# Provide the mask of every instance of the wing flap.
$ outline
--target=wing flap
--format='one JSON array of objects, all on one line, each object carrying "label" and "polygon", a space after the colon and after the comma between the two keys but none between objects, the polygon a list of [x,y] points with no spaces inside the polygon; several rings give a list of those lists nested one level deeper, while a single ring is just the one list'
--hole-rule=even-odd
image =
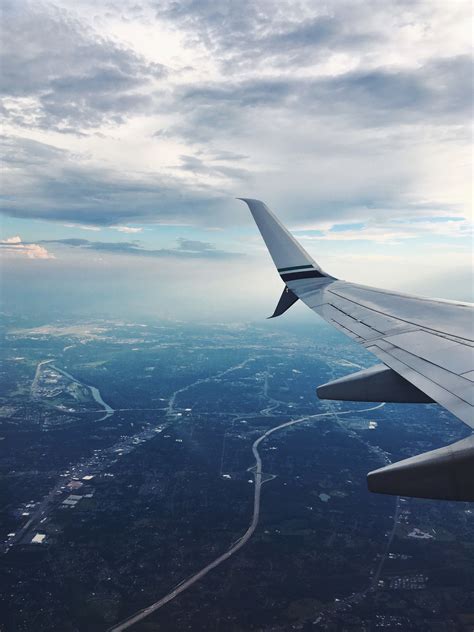
[{"label": "wing flap", "polygon": [[470,347],[444,338],[438,335],[422,330],[418,330],[389,336],[384,339],[393,345],[418,356],[438,366],[442,367],[455,374],[460,375],[473,369],[474,365],[474,349]]},{"label": "wing flap", "polygon": [[468,425],[474,429],[473,410],[472,406],[443,387],[383,349],[379,346],[374,344],[366,348],[375,355],[388,366],[394,370],[411,383]]},{"label": "wing flap", "polygon": [[384,341],[377,341],[376,345],[383,350],[432,381],[471,405],[474,405],[474,394],[472,384],[467,380],[441,367],[428,362],[422,358],[409,352],[394,346]]}]

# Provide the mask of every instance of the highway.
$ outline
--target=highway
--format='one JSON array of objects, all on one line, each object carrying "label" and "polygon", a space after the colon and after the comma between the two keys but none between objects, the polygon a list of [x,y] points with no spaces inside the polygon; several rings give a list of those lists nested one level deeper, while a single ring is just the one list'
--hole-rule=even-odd
[{"label": "highway", "polygon": [[[254,497],[252,518],[249,526],[243,535],[226,551],[196,573],[176,586],[167,594],[155,602],[132,615],[118,624],[108,629],[108,632],[122,632],[150,615],[175,598],[233,555],[247,543],[254,533],[259,521],[260,512],[262,477],[262,460],[258,449],[260,444],[273,433],[297,424],[335,415],[332,411],[303,417],[283,423],[268,430],[254,441],[252,448],[252,452],[255,459],[255,465],[252,469],[254,478]],[[363,409],[338,412],[338,416],[372,411],[382,407],[383,403]]]}]

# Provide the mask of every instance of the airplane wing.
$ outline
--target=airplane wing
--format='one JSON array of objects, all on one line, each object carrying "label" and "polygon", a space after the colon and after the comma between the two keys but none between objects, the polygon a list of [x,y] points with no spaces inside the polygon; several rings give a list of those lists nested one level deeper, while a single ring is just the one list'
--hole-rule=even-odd
[{"label": "airplane wing", "polygon": [[[249,207],[285,286],[273,317],[281,315],[299,299],[325,320],[373,353],[383,363],[321,386],[317,390],[319,398],[359,401],[379,401],[419,403],[437,402],[474,430],[474,322],[471,304],[436,299],[432,300],[346,282],[329,275],[312,259],[262,201],[241,198]],[[369,487],[372,491],[435,498],[474,500],[474,434],[460,442],[368,473]]]}]

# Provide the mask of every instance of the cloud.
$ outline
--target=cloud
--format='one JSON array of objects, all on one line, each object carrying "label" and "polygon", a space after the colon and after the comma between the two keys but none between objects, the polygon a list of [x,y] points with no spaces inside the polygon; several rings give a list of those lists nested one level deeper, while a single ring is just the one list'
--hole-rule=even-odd
[{"label": "cloud", "polygon": [[166,75],[166,69],[161,65],[148,62],[132,50],[100,35],[89,25],[72,16],[67,10],[59,9],[51,4],[40,4],[26,0],[8,0],[3,4],[2,50],[9,63],[3,66],[0,86],[3,97],[4,114],[9,122],[18,126],[51,129],[79,134],[100,125],[121,123],[133,114],[145,112],[151,107],[151,88]]},{"label": "cloud", "polygon": [[185,180],[176,175],[164,173],[123,172],[103,165],[91,164],[87,157],[52,145],[16,136],[0,138],[3,158],[2,182],[4,195],[0,208],[5,213],[15,217],[44,219],[88,226],[122,226],[131,221],[179,224],[187,223],[205,224],[215,218],[220,207],[229,205],[230,199],[225,200],[219,188]]},{"label": "cloud", "polygon": [[208,242],[203,242],[196,240],[192,240],[180,238],[178,240],[179,247],[178,245],[179,250],[186,252],[203,253],[208,253],[216,250],[215,246]]},{"label": "cloud", "polygon": [[216,161],[227,161],[232,162],[244,160],[249,158],[249,156],[244,154],[240,154],[236,152],[221,150],[214,153],[211,158]]},{"label": "cloud", "polygon": [[469,46],[469,29],[461,30],[471,17],[471,2],[459,0],[453,4],[381,0],[334,0],[329,3],[315,3],[310,0],[295,2],[283,0],[276,3],[271,0],[262,0],[256,3],[251,0],[242,0],[238,3],[228,0],[216,3],[211,0],[166,0],[156,5],[157,17],[186,35],[189,48],[207,50],[223,74],[253,74],[264,71],[276,74],[288,71],[294,74],[333,74],[349,67],[372,67],[388,63],[401,66],[421,64],[439,52],[441,41],[445,56],[450,56]]},{"label": "cloud", "polygon": [[143,228],[139,227],[121,226],[113,226],[111,227],[119,232],[132,234],[142,232]]},{"label": "cloud", "polygon": [[34,243],[23,243],[19,236],[15,236],[0,241],[0,253],[4,255],[9,255],[25,257],[29,259],[53,259],[56,257],[42,246]]},{"label": "cloud", "polygon": [[294,59],[296,49],[307,49],[330,45],[334,46],[348,37],[341,34],[340,23],[335,17],[324,13],[324,9],[311,9],[311,3],[301,3],[296,4],[284,1],[276,3],[265,0],[258,3],[243,0],[237,4],[226,0],[217,4],[209,0],[185,0],[181,2],[161,2],[157,7],[157,16],[180,28],[187,36],[188,45],[194,47],[199,44],[205,47],[226,69],[232,66],[234,70],[250,65],[259,66],[264,63],[271,63],[274,57],[281,59],[288,56],[288,50],[291,45]]},{"label": "cloud", "polygon": [[[452,58],[434,60],[416,69],[394,69],[378,68],[370,70],[358,69],[328,77],[262,77],[246,79],[238,82],[225,80],[181,87],[178,92],[182,108],[187,114],[187,125],[181,122],[169,130],[183,135],[187,140],[211,138],[225,130],[241,127],[246,111],[265,110],[268,117],[275,116],[280,120],[282,111],[289,118],[298,115],[309,121],[317,119],[363,128],[379,128],[383,126],[426,124],[440,125],[468,123],[471,115],[472,99],[471,57],[464,55]],[[201,169],[201,161],[182,155],[186,169]]]},{"label": "cloud", "polygon": [[217,158],[211,158],[206,161],[196,156],[181,155],[179,169],[201,176],[213,176],[219,178],[225,178],[231,180],[242,180],[244,181],[250,177],[250,173],[249,170],[241,167],[233,167],[221,164],[216,164],[216,161],[222,162]]},{"label": "cloud", "polygon": [[[85,0],[72,4],[62,0],[30,2],[7,3],[3,113],[7,120],[3,142],[2,211],[14,218],[41,219],[95,232],[107,227],[122,233],[127,242],[77,240],[51,244],[51,249],[74,249],[82,266],[93,252],[125,254],[124,265],[154,267],[143,259],[156,257],[155,267],[163,268],[167,256],[172,275],[189,260],[232,256],[225,241],[245,242],[249,255],[264,251],[250,217],[235,197],[263,198],[289,226],[320,242],[318,248],[336,250],[335,240],[343,242],[347,255],[357,253],[356,241],[386,244],[405,242],[415,249],[425,239],[452,247],[466,238],[471,201],[470,146],[471,138],[470,1],[431,3],[402,0],[339,0],[318,4],[311,0],[243,2],[199,0],[126,2],[112,5]],[[149,224],[186,225],[186,239],[163,249],[155,231],[147,232],[147,247],[131,240]],[[220,228],[213,245],[200,240],[202,228]],[[368,284],[375,271],[371,264],[364,279]],[[114,257],[117,269],[123,259]]]},{"label": "cloud", "polygon": [[78,238],[66,238],[64,239],[58,239],[42,240],[41,244],[47,244],[72,247],[90,251],[96,251],[106,253],[129,255],[139,257],[166,258],[195,259],[231,259],[243,256],[239,253],[226,251],[218,249],[211,243],[194,240],[178,239],[178,246],[174,248],[147,249],[143,247],[137,242],[110,242],[94,241]]},{"label": "cloud", "polygon": [[[337,242],[350,241],[360,242],[362,240],[374,243],[389,244],[397,244],[405,240],[411,240],[419,238],[421,233],[424,238],[433,237],[441,237],[447,239],[472,239],[472,226],[470,222],[459,218],[428,217],[420,221],[413,221],[387,220],[383,222],[372,221],[364,224],[350,226],[334,224],[327,227],[323,227],[319,230],[315,227],[316,232],[312,234],[298,234],[299,239],[309,241],[333,241]],[[450,247],[455,248],[451,243]]]},{"label": "cloud", "polygon": [[92,231],[97,232],[101,230],[101,228],[97,226],[93,226],[78,224],[71,223],[67,223],[63,225],[68,228],[75,228],[83,230]]}]

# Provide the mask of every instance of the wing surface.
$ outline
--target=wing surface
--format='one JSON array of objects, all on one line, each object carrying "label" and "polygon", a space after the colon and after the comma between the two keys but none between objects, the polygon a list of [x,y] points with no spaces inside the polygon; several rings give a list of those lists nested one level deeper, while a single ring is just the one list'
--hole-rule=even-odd
[{"label": "wing surface", "polygon": [[324,272],[296,241],[266,205],[257,200],[244,199],[251,211],[282,279],[292,293],[325,320],[370,351],[386,365],[433,400],[451,412],[469,426],[474,429],[474,331],[473,308],[471,304],[418,297],[359,285],[336,279]]}]

